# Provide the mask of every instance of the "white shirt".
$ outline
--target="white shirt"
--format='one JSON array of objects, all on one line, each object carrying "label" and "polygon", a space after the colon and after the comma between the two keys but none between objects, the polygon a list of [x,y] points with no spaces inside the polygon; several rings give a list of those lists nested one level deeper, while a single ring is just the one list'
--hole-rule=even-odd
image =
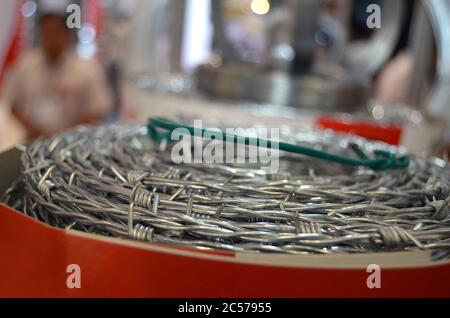
[{"label": "white shirt", "polygon": [[50,65],[41,49],[35,49],[25,55],[7,81],[4,94],[5,99],[12,105],[16,106],[18,111],[46,134],[49,135],[78,124],[89,118],[105,115],[111,110],[112,102],[104,73],[100,65],[95,62],[80,59],[74,52],[67,52],[56,65]]},{"label": "white shirt", "polygon": [[5,104],[4,106],[2,100],[0,100],[0,152],[6,151],[8,149],[12,147],[16,144],[24,141],[26,137],[26,132],[23,128],[21,124],[12,116],[10,115]]}]

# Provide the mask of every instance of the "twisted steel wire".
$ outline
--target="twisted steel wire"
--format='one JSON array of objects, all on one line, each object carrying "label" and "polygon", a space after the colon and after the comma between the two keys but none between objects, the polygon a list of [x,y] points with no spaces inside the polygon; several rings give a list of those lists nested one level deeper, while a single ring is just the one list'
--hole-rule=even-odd
[{"label": "twisted steel wire", "polygon": [[[411,157],[410,168],[403,170],[374,171],[363,168],[348,167],[305,157],[294,157],[281,153],[280,172],[276,174],[266,174],[256,166],[216,164],[173,164],[168,151],[162,151],[146,135],[145,126],[112,125],[79,129],[47,139],[36,141],[25,150],[22,156],[23,171],[21,177],[5,194],[3,201],[30,216],[57,227],[143,241],[207,249],[216,249],[240,252],[311,253],[358,253],[382,251],[399,251],[417,249],[432,250],[440,258],[450,256],[450,220],[449,216],[450,170],[445,161],[434,158]],[[284,128],[281,138],[306,145],[310,145],[342,154],[350,154],[349,145],[356,142],[366,149],[388,146],[367,142],[359,138],[308,131],[297,132]]]}]

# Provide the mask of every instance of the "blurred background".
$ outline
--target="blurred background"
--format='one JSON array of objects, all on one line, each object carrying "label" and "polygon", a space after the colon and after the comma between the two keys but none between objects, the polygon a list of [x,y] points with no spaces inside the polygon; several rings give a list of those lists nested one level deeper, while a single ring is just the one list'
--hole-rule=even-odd
[{"label": "blurred background", "polygon": [[201,118],[211,122],[222,122],[243,126],[259,124],[275,127],[306,126],[360,135],[364,137],[406,147],[411,152],[446,155],[450,139],[450,111],[448,106],[450,87],[450,2],[443,0],[208,0],[3,0],[0,4],[0,151],[39,136],[49,136],[79,125],[118,121],[145,122],[149,116],[161,115],[180,118]]}]

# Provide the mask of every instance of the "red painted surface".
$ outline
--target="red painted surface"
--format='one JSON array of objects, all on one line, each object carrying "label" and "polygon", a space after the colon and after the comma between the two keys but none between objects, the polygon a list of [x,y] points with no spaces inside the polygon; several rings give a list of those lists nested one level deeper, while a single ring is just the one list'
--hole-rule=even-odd
[{"label": "red painted surface", "polygon": [[91,26],[95,29],[97,35],[101,33],[102,26],[103,20],[101,4],[99,0],[84,0],[82,3],[82,11],[83,23],[89,24]]},{"label": "red painted surface", "polygon": [[384,141],[385,142],[392,145],[399,145],[401,140],[402,128],[396,125],[384,125],[384,126],[374,123],[353,120],[349,121],[343,121],[338,118],[324,117],[319,117],[316,121],[316,127],[323,129],[331,129],[337,132],[348,133],[360,136],[372,140]]},{"label": "red painted surface", "polygon": [[[216,260],[204,259],[205,254],[199,253],[197,257],[172,254],[167,252],[153,251],[100,240],[82,237],[37,222],[4,206],[0,206],[0,297],[202,297],[390,297],[394,296],[413,297],[450,297],[450,264],[418,268],[400,269],[382,269],[382,289],[367,289],[366,284],[367,275],[365,268],[357,269],[334,269],[294,268],[256,265],[225,261],[231,256],[216,256],[224,259]],[[65,270],[69,264],[78,264],[81,268],[81,289],[67,289],[66,282],[68,275]]]}]

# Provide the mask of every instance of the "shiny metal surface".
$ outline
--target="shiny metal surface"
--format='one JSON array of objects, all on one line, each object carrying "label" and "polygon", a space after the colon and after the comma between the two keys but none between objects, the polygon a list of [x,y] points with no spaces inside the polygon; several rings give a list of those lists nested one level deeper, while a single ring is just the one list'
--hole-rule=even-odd
[{"label": "shiny metal surface", "polygon": [[150,74],[156,78],[167,73],[174,73],[181,72],[181,59],[185,11],[186,0],[154,0],[150,1],[142,0],[137,0],[135,6],[135,11],[131,26],[129,44],[128,55],[125,57],[127,73],[133,76],[137,76],[143,74],[147,75]]},{"label": "shiny metal surface", "polygon": [[[396,0],[383,1],[381,8],[381,28],[375,29],[373,35],[367,40],[355,42],[339,43],[338,46],[344,51],[340,53],[331,49],[331,56],[324,59],[338,63],[344,62],[345,66],[349,73],[348,77],[353,79],[366,80],[370,79],[385,63],[390,57],[397,43],[404,15],[404,5],[402,1]],[[288,37],[292,40],[288,44],[293,48],[297,48],[296,51],[306,53],[301,58],[308,61],[304,61],[305,64],[314,63],[312,51],[315,49],[311,47],[312,42],[319,18],[321,4],[327,2],[322,0],[296,0],[284,2],[290,9],[295,11],[294,22],[294,26],[285,28],[285,32],[292,32]],[[231,43],[226,36],[222,4],[216,0],[211,0],[212,14],[212,19],[217,40],[220,51],[223,55],[224,61],[239,62],[239,58]],[[344,61],[341,60],[341,55],[345,56]],[[288,16],[285,22],[289,24]]]},{"label": "shiny metal surface", "polygon": [[[432,93],[427,110],[428,110],[435,115],[440,116],[450,122],[450,112],[449,108],[450,94],[450,15],[450,2],[445,0],[422,0],[430,17],[436,39],[437,51],[437,76],[438,78]],[[447,135],[447,141],[450,141],[450,135]]]},{"label": "shiny metal surface", "polygon": [[412,21],[410,40],[410,50],[412,57],[414,66],[411,77],[410,82],[408,103],[415,106],[417,108],[424,106],[423,95],[426,90],[425,86],[429,83],[429,74],[432,67],[433,51],[435,41],[433,35],[433,31],[429,16],[425,10],[423,2],[415,2],[414,15]]},{"label": "shiny metal surface", "polygon": [[370,95],[369,86],[360,81],[351,81],[343,79],[316,75],[292,76],[284,72],[269,72],[249,65],[235,64],[230,64],[219,67],[203,65],[198,68],[196,73],[198,89],[213,97],[238,100],[249,100],[264,103],[279,105],[284,105],[330,111],[352,111],[365,105]]},{"label": "shiny metal surface", "polygon": [[[314,60],[314,37],[319,19],[321,1],[304,0],[293,3],[287,2],[283,4],[289,6],[295,17],[293,26],[281,28],[282,32],[291,32],[290,36],[274,34],[269,35],[273,37],[289,38],[291,42],[283,44],[292,48],[298,57],[294,60],[266,65],[253,65],[242,63],[226,35],[222,4],[218,1],[211,0],[213,21],[219,50],[223,55],[223,65],[216,67],[201,65],[197,71],[198,89],[213,97],[226,98],[317,109],[329,111],[352,111],[367,104],[370,94],[369,82],[373,76],[389,58],[397,42],[401,26],[404,7],[402,1],[384,1],[381,10],[381,28],[376,30],[369,40],[355,43],[341,43],[346,37],[344,33],[336,45],[344,52],[336,52],[336,48],[330,50],[331,56],[323,58],[325,66]],[[336,65],[343,62],[346,70],[337,72],[339,77],[321,75],[315,70],[326,69],[328,74],[332,63]],[[301,74],[294,76],[287,70],[292,69],[294,61],[300,64]],[[287,16],[285,24],[290,24]],[[282,65],[278,69],[273,65]],[[306,11],[312,16],[305,15]],[[284,66],[287,62],[291,66]]]}]

